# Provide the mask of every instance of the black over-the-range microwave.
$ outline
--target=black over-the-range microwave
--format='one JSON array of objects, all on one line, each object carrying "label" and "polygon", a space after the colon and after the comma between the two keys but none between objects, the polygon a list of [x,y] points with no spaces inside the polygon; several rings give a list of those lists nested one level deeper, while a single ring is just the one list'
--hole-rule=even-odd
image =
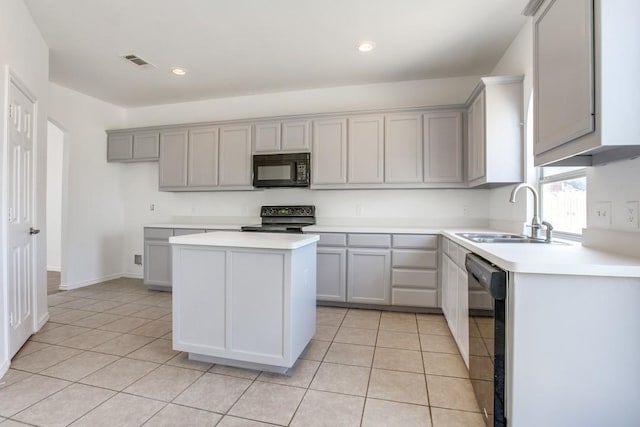
[{"label": "black over-the-range microwave", "polygon": [[271,154],[253,156],[253,183],[254,187],[309,187],[310,183],[310,153],[305,153]]}]

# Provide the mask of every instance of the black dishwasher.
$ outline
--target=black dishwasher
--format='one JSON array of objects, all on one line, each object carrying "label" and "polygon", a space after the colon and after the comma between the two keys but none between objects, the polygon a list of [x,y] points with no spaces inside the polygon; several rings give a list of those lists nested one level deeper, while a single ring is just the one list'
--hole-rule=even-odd
[{"label": "black dishwasher", "polygon": [[503,427],[507,425],[505,414],[505,314],[507,273],[481,257],[471,253],[466,255],[465,264],[468,275],[469,288],[476,288],[481,287],[491,298],[491,308],[474,306],[475,301],[469,298],[469,338],[470,342],[469,361],[469,372],[475,395],[488,427]]}]

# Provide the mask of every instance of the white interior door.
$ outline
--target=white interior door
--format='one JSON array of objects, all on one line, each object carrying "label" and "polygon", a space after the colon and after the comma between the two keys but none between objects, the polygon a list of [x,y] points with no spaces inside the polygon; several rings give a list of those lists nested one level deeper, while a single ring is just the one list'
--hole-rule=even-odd
[{"label": "white interior door", "polygon": [[10,319],[9,346],[11,358],[33,333],[34,301],[33,295],[35,270],[34,265],[35,256],[34,233],[38,231],[33,229],[34,195],[33,144],[34,104],[12,81],[9,90],[9,129],[7,173],[8,203],[8,270],[8,300]]}]

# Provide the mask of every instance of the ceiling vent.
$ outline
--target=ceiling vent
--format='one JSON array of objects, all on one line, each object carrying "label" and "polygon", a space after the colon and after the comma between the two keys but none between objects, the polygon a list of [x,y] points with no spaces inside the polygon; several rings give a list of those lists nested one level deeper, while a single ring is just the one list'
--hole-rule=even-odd
[{"label": "ceiling vent", "polygon": [[121,56],[122,59],[133,65],[137,68],[149,68],[154,67],[153,65],[145,60],[134,54],[127,54]]}]

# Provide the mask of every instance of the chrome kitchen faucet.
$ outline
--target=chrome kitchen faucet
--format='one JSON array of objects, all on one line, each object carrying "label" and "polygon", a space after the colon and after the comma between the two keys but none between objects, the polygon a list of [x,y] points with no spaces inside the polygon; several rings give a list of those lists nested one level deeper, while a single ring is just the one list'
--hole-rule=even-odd
[{"label": "chrome kitchen faucet", "polygon": [[510,202],[515,204],[515,197],[519,190],[523,188],[528,188],[533,193],[534,208],[534,212],[531,225],[531,232],[530,237],[533,239],[539,239],[542,229],[543,224],[546,232],[545,241],[551,243],[553,226],[547,221],[540,222],[539,215],[539,198],[537,190],[531,185],[525,183],[521,183],[516,185],[512,191],[510,197]]}]

